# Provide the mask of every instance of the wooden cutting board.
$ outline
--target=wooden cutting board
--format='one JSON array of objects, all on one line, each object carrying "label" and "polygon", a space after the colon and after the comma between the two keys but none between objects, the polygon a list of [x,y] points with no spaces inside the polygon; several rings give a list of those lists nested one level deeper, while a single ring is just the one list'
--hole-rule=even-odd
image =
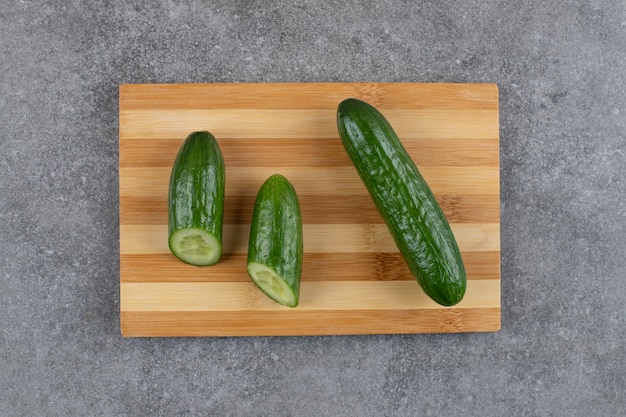
[{"label": "wooden cutting board", "polygon": [[[196,84],[120,85],[119,167],[120,193],[120,306],[122,335],[130,337],[375,334],[497,331],[500,327],[499,122],[497,85],[490,84],[357,83]],[[378,107],[391,123],[440,202],[459,243],[468,274],[467,296],[454,307],[441,307],[426,297],[410,273],[340,143],[336,126],[337,103],[348,97],[360,98]],[[169,174],[176,154],[187,134],[207,129],[217,137],[226,163],[226,191],[223,257],[218,265],[202,268],[185,265],[172,256],[167,245],[167,199]],[[254,198],[262,182],[273,173],[282,173],[293,183],[301,199],[304,227],[304,259],[300,305],[293,309],[277,305],[257,289],[246,274],[247,240]]]}]

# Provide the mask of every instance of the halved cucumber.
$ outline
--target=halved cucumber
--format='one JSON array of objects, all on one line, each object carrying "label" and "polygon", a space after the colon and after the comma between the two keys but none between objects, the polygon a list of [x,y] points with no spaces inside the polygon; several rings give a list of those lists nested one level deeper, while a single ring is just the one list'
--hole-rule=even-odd
[{"label": "halved cucumber", "polygon": [[222,236],[225,184],[225,170],[223,157],[216,139],[207,131],[190,133],[181,147],[173,165],[170,179],[168,201],[168,243],[171,251],[177,258],[186,263],[197,266],[205,266],[217,263],[222,255]]},{"label": "halved cucumber", "polygon": [[290,307],[296,307],[299,301],[300,283],[303,254],[303,238],[302,223],[299,199],[293,186],[285,177],[279,174],[275,174],[267,179],[261,187],[256,197],[251,224],[248,252],[247,265],[248,274],[262,292],[278,303]]}]

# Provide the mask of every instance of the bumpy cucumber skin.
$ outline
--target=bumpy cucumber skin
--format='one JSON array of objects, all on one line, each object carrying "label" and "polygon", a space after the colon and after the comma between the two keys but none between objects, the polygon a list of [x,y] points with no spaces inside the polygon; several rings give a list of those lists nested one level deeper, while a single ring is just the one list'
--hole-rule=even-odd
[{"label": "bumpy cucumber skin", "polygon": [[293,291],[296,296],[296,304],[289,307],[298,306],[303,257],[303,233],[301,212],[299,199],[293,185],[283,176],[279,174],[274,174],[265,181],[259,190],[254,205],[250,231],[247,263],[256,262],[269,267],[277,273]]},{"label": "bumpy cucumber skin", "polygon": [[375,107],[361,100],[350,98],[340,103],[337,110],[337,121],[339,133],[345,149],[392,235],[412,274],[427,295],[441,306],[453,306],[461,301],[466,291],[466,273],[459,248],[446,218],[429,187],[387,120]]},{"label": "bumpy cucumber skin", "polygon": [[214,235],[220,243],[220,257],[223,225],[225,186],[225,166],[222,153],[216,138],[209,131],[198,131],[190,134],[183,143],[174,162],[170,178],[168,200],[168,238],[175,230],[190,227],[202,229]]}]

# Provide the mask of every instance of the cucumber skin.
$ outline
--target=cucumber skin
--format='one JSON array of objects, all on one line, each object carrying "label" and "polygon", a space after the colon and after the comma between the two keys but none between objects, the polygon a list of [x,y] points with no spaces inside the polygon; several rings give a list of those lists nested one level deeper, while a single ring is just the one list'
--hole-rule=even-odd
[{"label": "cucumber skin", "polygon": [[345,149],[386,224],[411,273],[427,295],[441,306],[453,306],[461,301],[466,291],[466,273],[459,248],[446,218],[429,187],[386,118],[373,106],[361,100],[350,98],[340,103],[337,110],[337,121],[340,137]]},{"label": "cucumber skin", "polygon": [[296,294],[296,307],[298,302],[303,258],[303,233],[301,212],[299,200],[296,191],[290,182],[283,176],[279,174],[274,174],[267,179],[259,189],[254,205],[250,231],[247,263],[256,262],[266,265],[275,271]]},{"label": "cucumber skin", "polygon": [[222,153],[218,143],[214,136],[209,131],[200,131],[189,134],[180,148],[173,165],[170,178],[168,200],[168,240],[174,230],[191,227],[203,229],[214,235],[221,244],[222,238],[225,189],[225,166]]}]

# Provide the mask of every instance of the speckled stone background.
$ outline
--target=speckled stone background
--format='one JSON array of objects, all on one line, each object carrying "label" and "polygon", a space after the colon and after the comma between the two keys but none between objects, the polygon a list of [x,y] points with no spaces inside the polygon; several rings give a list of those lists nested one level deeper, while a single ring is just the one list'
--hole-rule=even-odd
[{"label": "speckled stone background", "polygon": [[[619,1],[271,1],[3,1],[0,10],[0,416],[555,416],[626,416],[626,126],[626,3]],[[497,83],[500,90],[501,140],[502,330],[498,333],[337,337],[155,339],[123,339],[119,332],[118,87],[120,83],[272,82],[381,81]]]}]

